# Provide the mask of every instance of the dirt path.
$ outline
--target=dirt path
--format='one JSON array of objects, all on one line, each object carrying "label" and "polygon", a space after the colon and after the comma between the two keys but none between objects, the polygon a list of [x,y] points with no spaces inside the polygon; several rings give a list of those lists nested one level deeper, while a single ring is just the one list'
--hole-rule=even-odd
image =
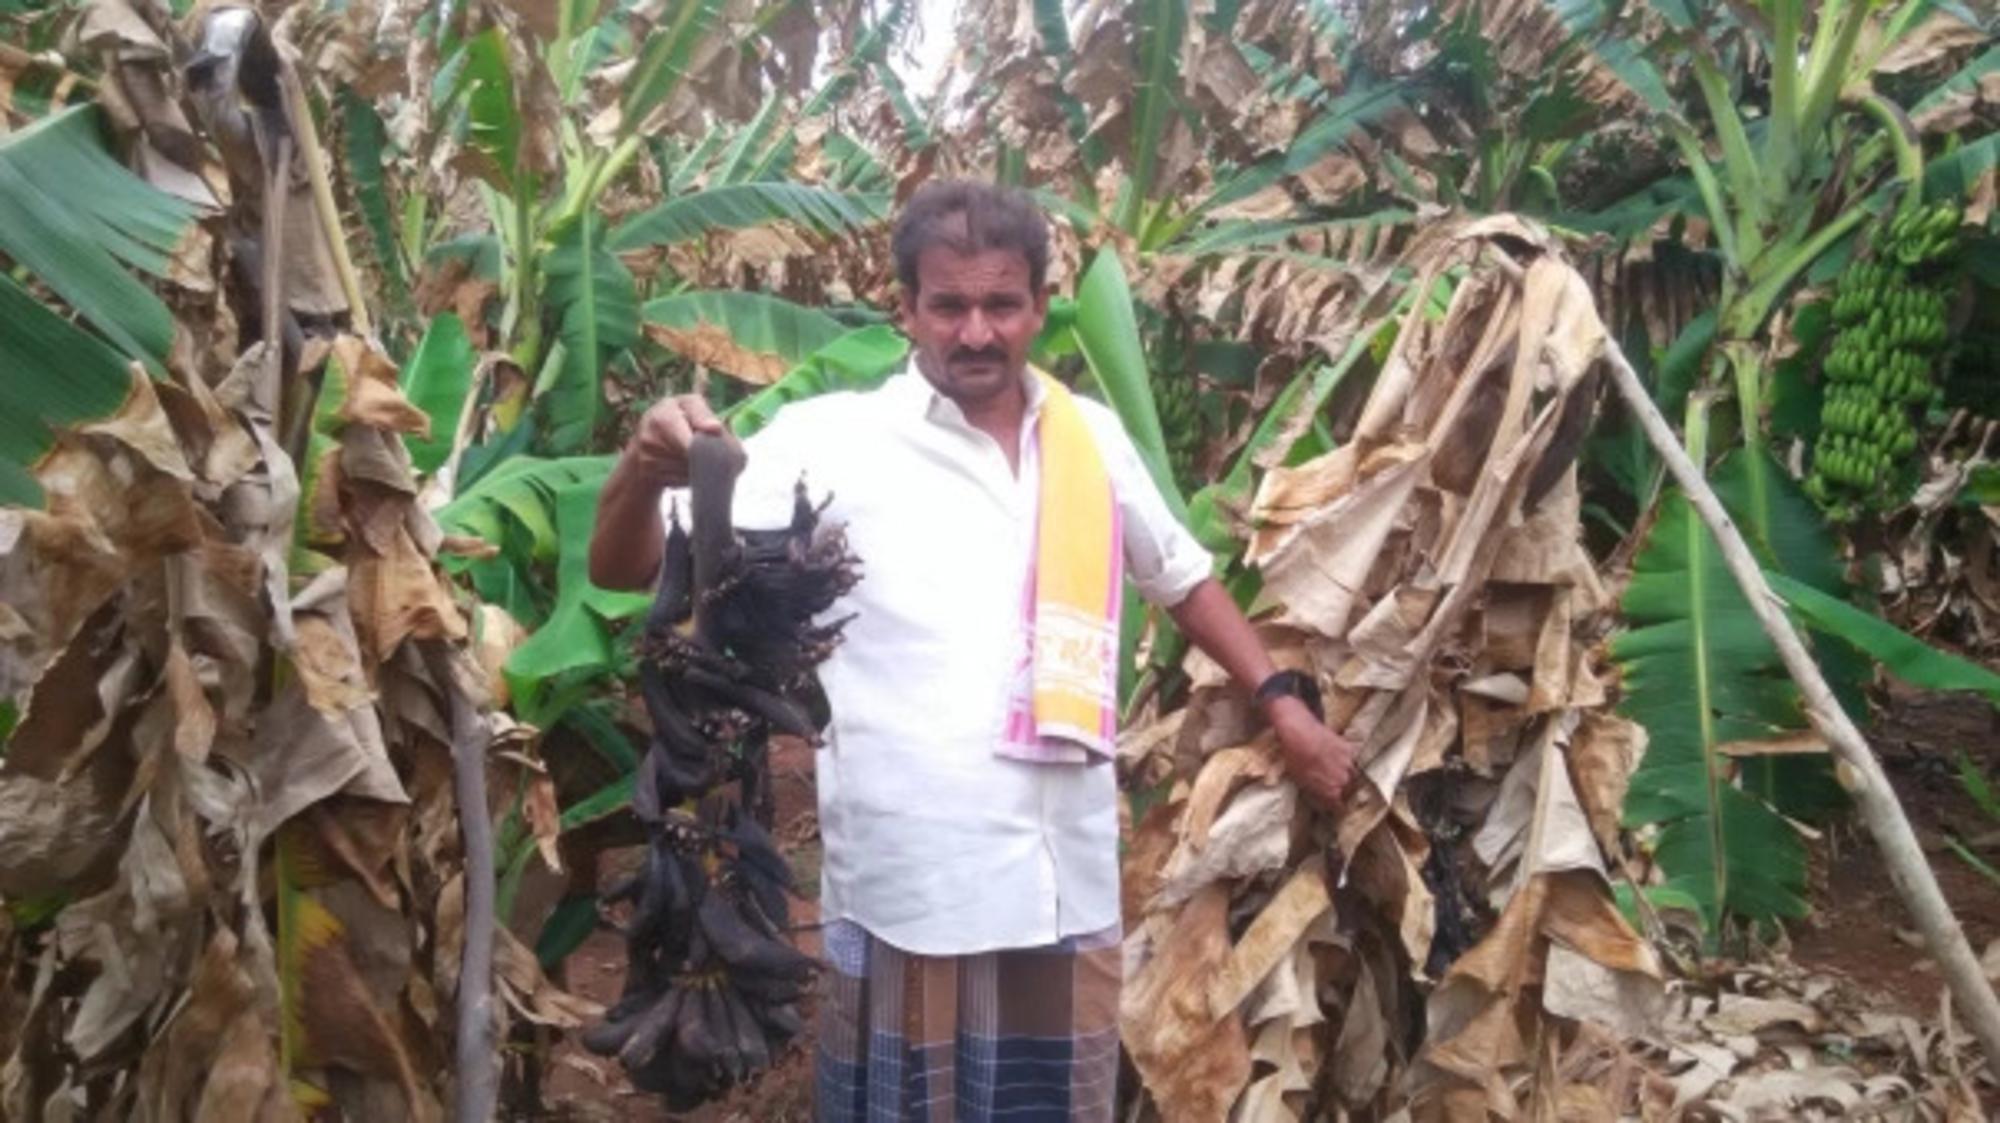
[{"label": "dirt path", "polygon": [[[1893,694],[1869,734],[1926,849],[1942,887],[1976,952],[2000,938],[2000,888],[1949,849],[1946,837],[1964,839],[1988,862],[2000,867],[2000,820],[1989,819],[1964,789],[1955,771],[1961,750],[1990,776],[2000,776],[2000,715],[1977,697]],[[1869,837],[1851,821],[1834,829],[1817,849],[1811,898],[1815,913],[1791,929],[1793,958],[1805,967],[1842,976],[1880,997],[1885,1007],[1929,1021],[1937,1018],[1943,983],[1934,960],[1927,956]]]}]

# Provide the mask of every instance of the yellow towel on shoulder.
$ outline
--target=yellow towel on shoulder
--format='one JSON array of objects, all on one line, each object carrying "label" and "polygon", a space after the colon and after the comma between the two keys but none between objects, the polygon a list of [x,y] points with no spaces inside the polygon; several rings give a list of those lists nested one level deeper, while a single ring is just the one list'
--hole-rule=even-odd
[{"label": "yellow towel on shoulder", "polygon": [[1024,633],[1030,638],[1017,673],[1000,754],[1038,762],[1080,762],[1115,752],[1118,655],[1123,552],[1120,516],[1107,469],[1082,411],[1071,392],[1046,372],[1031,370],[1046,391],[1034,436],[1039,455],[1040,474],[1034,558],[1023,595]]}]

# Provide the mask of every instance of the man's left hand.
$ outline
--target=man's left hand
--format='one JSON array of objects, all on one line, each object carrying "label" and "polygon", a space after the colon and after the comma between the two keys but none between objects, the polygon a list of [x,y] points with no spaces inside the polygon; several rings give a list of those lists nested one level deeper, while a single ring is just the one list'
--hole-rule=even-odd
[{"label": "man's left hand", "polygon": [[1342,795],[1352,780],[1355,772],[1355,748],[1350,741],[1324,724],[1298,699],[1286,697],[1274,700],[1268,714],[1287,773],[1314,804],[1325,810],[1336,810]]}]

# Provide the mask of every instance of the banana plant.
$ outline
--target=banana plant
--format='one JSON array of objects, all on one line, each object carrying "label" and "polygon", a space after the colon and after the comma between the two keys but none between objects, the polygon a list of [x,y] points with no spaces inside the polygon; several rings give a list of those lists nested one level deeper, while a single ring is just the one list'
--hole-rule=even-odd
[{"label": "banana plant", "polygon": [[[1764,334],[1767,324],[1811,272],[1885,208],[1910,216],[1926,199],[1924,154],[1906,109],[1869,81],[1877,62],[1938,8],[1921,0],[1885,7],[1860,0],[1813,6],[1800,0],[1766,0],[1755,19],[1740,19],[1724,5],[1653,4],[1671,30],[1649,53],[1612,38],[1600,50],[1656,115],[1685,165],[1723,267],[1721,292],[1703,365],[1710,385],[1730,388],[1738,406],[1740,439],[1753,449],[1764,446],[1775,369]],[[1761,538],[1769,535],[1775,492],[1765,457],[1749,459],[1747,525]],[[1684,70],[1692,79],[1708,129],[1674,99],[1664,70]],[[1746,65],[1751,42],[1769,74],[1759,79]],[[1769,111],[1753,119],[1742,106],[1767,99]],[[1727,28],[1732,46],[1708,29]],[[1993,138],[1975,142],[1982,153]]]}]

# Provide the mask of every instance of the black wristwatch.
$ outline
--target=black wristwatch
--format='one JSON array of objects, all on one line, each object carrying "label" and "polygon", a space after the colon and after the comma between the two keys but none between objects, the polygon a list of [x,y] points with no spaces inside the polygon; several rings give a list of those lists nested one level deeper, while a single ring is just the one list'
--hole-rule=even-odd
[{"label": "black wristwatch", "polygon": [[1296,670],[1279,670],[1267,677],[1255,690],[1254,698],[1260,705],[1280,696],[1287,695],[1295,697],[1302,701],[1317,720],[1325,721],[1321,693],[1315,679],[1307,673]]}]

